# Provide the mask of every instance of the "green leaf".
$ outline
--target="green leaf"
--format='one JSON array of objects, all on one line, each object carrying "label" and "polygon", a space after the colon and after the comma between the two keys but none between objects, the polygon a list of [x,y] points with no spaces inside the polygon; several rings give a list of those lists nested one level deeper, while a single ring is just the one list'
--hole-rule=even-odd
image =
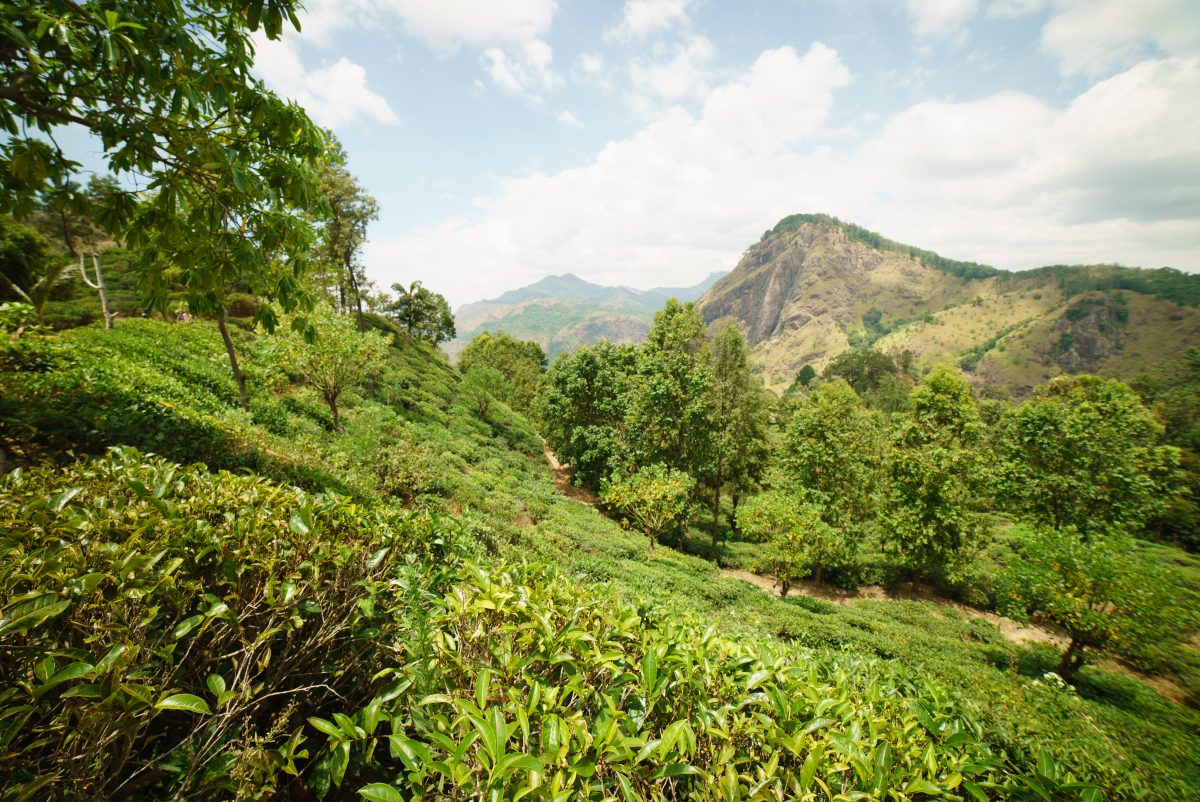
[{"label": "green leaf", "polygon": [[212,711],[204,700],[197,696],[185,693],[173,695],[165,698],[156,703],[155,708],[163,710],[178,710],[205,715],[211,715]]},{"label": "green leaf", "polygon": [[82,487],[72,487],[66,489],[52,497],[50,501],[50,506],[53,511],[57,513],[61,512],[68,502],[82,491]]},{"label": "green leaf", "polygon": [[359,789],[357,793],[362,797],[370,802],[404,802],[404,798],[401,793],[391,786],[383,783],[373,783]]},{"label": "green leaf", "polygon": [[310,725],[329,736],[336,739],[341,740],[344,736],[340,729],[333,723],[318,717],[309,717],[308,721]]},{"label": "green leaf", "polygon": [[0,635],[26,632],[57,616],[69,608],[72,603],[68,600],[57,601],[57,596],[48,594],[28,602],[17,605],[7,614],[6,618],[0,618]]},{"label": "green leaf", "polygon": [[176,626],[172,632],[172,637],[178,639],[185,636],[198,626],[205,620],[205,616],[201,614],[196,614],[185,619]]}]

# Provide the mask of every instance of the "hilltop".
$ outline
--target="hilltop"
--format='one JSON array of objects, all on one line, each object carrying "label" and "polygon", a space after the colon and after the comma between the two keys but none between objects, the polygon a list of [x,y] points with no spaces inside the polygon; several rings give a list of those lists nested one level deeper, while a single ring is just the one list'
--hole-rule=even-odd
[{"label": "hilltop", "polygon": [[1200,278],[1167,268],[1144,270],[1111,265],[1051,266],[1016,273],[976,263],[951,260],[824,215],[793,215],[782,220],[746,251],[736,268],[715,284],[699,301],[707,320],[731,316],[740,321],[753,348],[752,356],[768,386],[779,391],[789,385],[801,367],[809,363],[818,369],[843,351],[869,345],[889,353],[911,352],[919,369],[944,361],[974,373],[975,381],[1004,384],[1021,393],[1060,373],[1089,372],[1128,378],[1178,356],[1200,340]]},{"label": "hilltop", "polygon": [[519,338],[537,341],[552,359],[560,353],[604,339],[616,343],[638,343],[644,337],[655,313],[670,296],[686,301],[698,299],[725,274],[716,272],[695,286],[638,290],[627,287],[611,287],[591,283],[573,274],[568,274],[548,276],[528,286],[506,292],[497,298],[464,305],[456,311],[455,316],[459,337],[444,346],[447,353],[455,357],[471,338],[484,331],[503,330]]}]

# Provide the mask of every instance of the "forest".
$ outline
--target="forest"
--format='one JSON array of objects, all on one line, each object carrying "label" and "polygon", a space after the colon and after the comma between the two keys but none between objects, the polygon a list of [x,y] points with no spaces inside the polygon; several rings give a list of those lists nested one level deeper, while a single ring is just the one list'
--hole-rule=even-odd
[{"label": "forest", "polygon": [[[763,389],[736,321],[706,322],[695,304],[666,301],[641,345],[587,345],[548,362],[542,346],[495,331],[474,337],[453,366],[437,347],[456,334],[448,303],[415,275],[382,291],[366,276],[362,247],[378,208],[334,136],[251,77],[252,38],[299,26],[291,0],[55,4],[48,1],[3,7],[0,176],[0,800],[933,800],[1178,800],[1200,795],[1200,350],[1129,382],[1083,374],[1058,376],[1026,396],[972,382],[953,365],[917,371],[910,356],[857,347],[820,367],[805,366],[782,398]],[[86,175],[53,138],[65,124],[87,128],[104,146],[109,175]]]}]

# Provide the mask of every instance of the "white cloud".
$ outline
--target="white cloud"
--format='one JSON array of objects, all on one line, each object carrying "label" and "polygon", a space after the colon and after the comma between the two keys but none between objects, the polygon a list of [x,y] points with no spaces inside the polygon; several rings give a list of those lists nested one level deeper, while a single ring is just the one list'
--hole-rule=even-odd
[{"label": "white cloud", "polygon": [[1042,46],[1044,51],[1060,60],[1062,72],[1067,75],[1078,74],[1096,76],[1135,64],[1152,47],[1168,55],[1192,56],[1200,54],[1200,3],[1192,0],[1059,0],[1054,14],[1042,30]]},{"label": "white cloud", "polygon": [[607,41],[630,42],[643,40],[653,35],[667,31],[677,26],[686,26],[689,21],[688,7],[692,4],[692,0],[625,0],[621,20],[617,25],[605,30],[603,36]]},{"label": "white cloud", "polygon": [[559,88],[563,83],[563,78],[552,68],[553,54],[549,45],[540,40],[534,39],[522,43],[511,52],[496,48],[488,48],[482,55],[482,59],[494,84],[504,92],[525,97],[535,102],[541,102],[541,93]]},{"label": "white cloud", "polygon": [[965,41],[965,26],[976,15],[979,0],[906,0],[907,12],[917,36]]},{"label": "white cloud", "polygon": [[993,0],[989,3],[986,16],[991,19],[1017,19],[1026,17],[1042,11],[1048,4],[1050,0]]},{"label": "white cloud", "polygon": [[389,125],[399,124],[399,120],[385,98],[367,87],[365,68],[343,57],[314,69],[305,68],[292,40],[268,40],[259,34],[255,36],[255,70],[269,87],[280,94],[300,103],[319,124],[332,128],[365,121]]},{"label": "white cloud", "polygon": [[628,66],[629,79],[637,92],[649,92],[660,98],[670,101],[706,94],[718,53],[715,43],[703,36],[693,35],[670,46],[660,45],[653,49],[654,59],[649,61],[637,56],[631,59]]},{"label": "white cloud", "polygon": [[463,44],[478,47],[507,43],[521,43],[538,38],[548,30],[559,6],[557,0],[506,0],[502,2],[479,2],[475,0],[381,0],[381,5],[399,15],[407,33],[424,41],[436,50],[451,51]]},{"label": "white cloud", "polygon": [[585,126],[568,110],[562,110],[556,114],[556,119],[563,127],[581,129]]}]

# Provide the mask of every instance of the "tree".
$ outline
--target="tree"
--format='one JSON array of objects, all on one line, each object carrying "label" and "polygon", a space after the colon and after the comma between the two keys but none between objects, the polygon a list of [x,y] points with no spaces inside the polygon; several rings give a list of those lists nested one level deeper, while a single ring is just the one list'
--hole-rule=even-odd
[{"label": "tree", "polygon": [[465,373],[476,367],[484,366],[494,368],[503,374],[510,389],[502,400],[512,408],[524,414],[530,414],[537,396],[540,381],[546,365],[546,356],[540,345],[533,341],[521,341],[504,332],[483,332],[473,337],[459,357],[459,370]]},{"label": "tree", "polygon": [[492,401],[506,396],[510,391],[510,386],[502,373],[494,368],[479,365],[466,372],[460,386],[460,394],[471,403],[478,415],[482,418],[486,418],[490,410]]},{"label": "tree", "polygon": [[748,499],[737,514],[740,529],[754,540],[767,543],[767,568],[780,583],[781,598],[785,598],[791,586],[810,575],[819,583],[825,568],[843,565],[852,558],[852,546],[842,531],[825,523],[820,505],[804,502],[794,495],[778,490],[770,490]]},{"label": "tree", "polygon": [[310,320],[317,336],[309,343],[293,336],[291,340],[292,364],[302,377],[304,382],[315,388],[329,407],[335,431],[342,431],[338,402],[344,391],[363,382],[366,377],[379,370],[385,361],[389,346],[386,337],[376,332],[360,332],[348,318],[335,314],[327,307],[322,306],[315,310]]},{"label": "tree", "polygon": [[887,444],[879,414],[866,408],[850,386],[843,380],[838,379],[821,385],[794,406],[784,428],[780,462],[787,480],[824,509],[827,522],[851,532],[869,525],[876,517],[886,474]]},{"label": "tree", "polygon": [[394,320],[403,327],[410,338],[425,339],[435,344],[451,339],[456,335],[452,313],[444,297],[425,288],[420,281],[413,281],[408,288],[398,283],[391,285],[398,297],[383,301],[381,310],[384,315]]},{"label": "tree", "polygon": [[797,374],[795,379],[788,392],[792,393],[801,388],[808,388],[817,377],[817,373],[811,364],[805,364]]},{"label": "tree", "polygon": [[647,337],[637,352],[637,367],[631,383],[627,406],[626,428],[632,459],[638,465],[660,463],[686,472],[695,477],[703,471],[709,445],[709,409],[711,373],[702,353],[705,331],[704,320],[693,303],[682,304],[672,297],[657,313]]},{"label": "tree", "polygon": [[1167,575],[1155,561],[1139,552],[1133,538],[1118,530],[1106,532],[1093,531],[1086,539],[1071,526],[1062,529],[1042,528],[1021,544],[1019,558],[1007,567],[1004,579],[1009,591],[1009,611],[1016,614],[1037,615],[1061,627],[1070,639],[1058,665],[1058,674],[1069,681],[1084,663],[1086,650],[1111,651],[1124,656],[1135,656],[1143,645],[1172,636],[1176,614]]},{"label": "tree", "polygon": [[749,479],[759,476],[767,459],[765,405],[760,388],[751,377],[746,346],[740,331],[731,319],[718,326],[716,333],[706,345],[706,355],[711,374],[706,405],[709,411],[709,419],[705,428],[710,435],[704,480],[712,492],[712,512],[711,535],[713,550],[717,548],[719,536],[719,512],[722,490],[728,485],[738,487],[749,483]]},{"label": "tree", "polygon": [[844,380],[861,396],[871,391],[879,389],[885,377],[898,375],[899,371],[895,361],[891,356],[872,349],[853,349],[842,353],[832,359],[824,369],[822,376],[827,381],[840,378]]},{"label": "tree", "polygon": [[884,541],[889,548],[899,552],[910,566],[924,573],[944,568],[976,535],[981,525],[978,509],[985,484],[979,450],[984,428],[970,387],[956,369],[939,365],[912,394],[913,413],[898,424],[893,437],[890,487]]},{"label": "tree", "polygon": [[626,465],[627,459],[624,430],[626,409],[627,386],[636,367],[636,353],[633,347],[602,341],[557,358],[544,377],[534,412],[541,433],[560,460],[573,466],[573,481],[597,491],[603,478]]},{"label": "tree", "polygon": [[0,217],[0,291],[0,300],[17,300],[25,302],[33,308],[39,325],[45,325],[45,306],[52,292],[66,273],[72,263],[53,250],[46,238],[33,229],[15,222],[10,218]]},{"label": "tree", "polygon": [[329,212],[322,228],[315,254],[316,274],[324,292],[337,302],[340,311],[347,312],[354,308],[359,329],[365,330],[363,304],[364,290],[368,283],[358,256],[367,239],[367,228],[370,222],[377,219],[379,208],[376,199],[367,193],[357,180],[344,166],[345,155],[339,143],[334,140],[332,158],[319,168],[320,192]]},{"label": "tree", "polygon": [[635,523],[649,538],[648,559],[653,559],[654,546],[660,535],[681,523],[687,514],[690,498],[695,482],[687,473],[659,463],[639,468],[628,478],[616,477],[603,483],[600,496],[604,504],[618,510]]},{"label": "tree", "polygon": [[1055,379],[1035,392],[1035,397],[1004,415],[995,446],[997,485],[1003,498],[1040,524],[1058,529],[1072,525],[1084,536],[1117,524],[1135,530],[1159,511],[1178,492],[1178,451],[1173,447],[1155,445],[1162,434],[1162,427],[1130,388],[1118,380],[1082,375]]},{"label": "tree", "polygon": [[117,189],[102,198],[95,218],[110,233],[136,251],[143,292],[162,307],[171,289],[182,288],[191,312],[216,316],[244,407],[250,399],[225,322],[228,294],[235,288],[276,301],[259,307],[255,320],[270,331],[277,322],[277,308],[288,311],[304,307],[307,297],[297,280],[305,268],[312,226],[300,212],[318,205],[313,165],[326,158],[326,138],[300,107],[270,94],[252,74],[254,51],[250,36],[261,27],[272,40],[281,35],[285,17],[298,29],[295,0],[197,0],[185,4],[164,0],[130,0],[121,4],[32,0],[0,9],[7,44],[0,52],[0,127],[11,134],[0,146],[0,211],[29,213],[42,190],[67,183],[77,166],[55,142],[57,127],[75,124],[98,138],[110,171],[116,175],[135,174],[143,180],[143,193]]}]

